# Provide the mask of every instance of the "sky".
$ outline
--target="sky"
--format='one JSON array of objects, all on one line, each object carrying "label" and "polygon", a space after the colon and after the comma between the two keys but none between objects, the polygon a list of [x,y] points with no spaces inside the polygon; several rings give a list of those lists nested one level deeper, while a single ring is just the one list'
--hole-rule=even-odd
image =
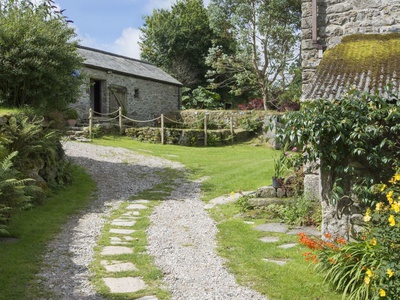
[{"label": "sky", "polygon": [[[63,14],[72,20],[78,36],[79,43],[84,46],[90,47],[130,57],[140,59],[140,49],[138,43],[140,35],[139,27],[143,26],[144,21],[143,17],[147,15],[151,15],[154,9],[169,9],[177,0],[56,0],[56,5],[65,10]],[[203,0],[205,7],[209,4],[210,0]]]}]

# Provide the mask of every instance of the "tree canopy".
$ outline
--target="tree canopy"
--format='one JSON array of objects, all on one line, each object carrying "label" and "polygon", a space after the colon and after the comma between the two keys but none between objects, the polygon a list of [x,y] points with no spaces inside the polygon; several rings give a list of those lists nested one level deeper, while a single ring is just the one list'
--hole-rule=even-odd
[{"label": "tree canopy", "polygon": [[207,11],[203,4],[202,0],[182,0],[175,3],[170,10],[160,9],[155,9],[151,15],[145,17],[145,21],[144,25],[141,29],[142,34],[140,46],[141,46],[141,58],[163,69],[174,76],[186,86],[192,88],[205,83],[205,75],[207,71],[207,67],[205,63],[205,58],[211,45],[212,35],[212,31],[209,25]]},{"label": "tree canopy", "polygon": [[57,12],[53,0],[44,0],[38,6],[27,0],[9,0],[1,2],[0,13],[0,103],[19,107],[27,105],[43,110],[64,108],[68,104],[76,101],[82,82],[78,71],[81,66],[82,60],[76,50],[75,33],[73,28],[68,27],[68,21],[61,12]]},{"label": "tree canopy", "polygon": [[[207,62],[211,68],[208,74],[212,81],[214,87],[229,86],[232,93],[239,94],[249,90],[256,96],[262,96],[265,109],[273,103],[272,96],[277,89],[284,91],[294,78],[293,72],[299,64],[298,57],[299,53],[297,49],[300,33],[301,0],[212,0],[209,9],[211,24],[214,31],[221,37],[229,37],[229,39],[221,39],[225,43],[220,43],[216,40],[209,52]],[[236,43],[228,42],[234,39]]]}]

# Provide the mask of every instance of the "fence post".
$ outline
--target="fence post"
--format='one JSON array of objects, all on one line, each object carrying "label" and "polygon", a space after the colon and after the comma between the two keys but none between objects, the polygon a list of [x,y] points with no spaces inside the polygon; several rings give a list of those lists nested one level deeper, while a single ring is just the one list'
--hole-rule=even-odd
[{"label": "fence post", "polygon": [[120,106],[118,110],[119,114],[119,123],[120,133],[122,136],[123,131],[122,126],[122,107]]},{"label": "fence post", "polygon": [[91,140],[92,136],[92,131],[93,115],[93,111],[91,107],[89,110],[89,137]]},{"label": "fence post", "polygon": [[161,114],[161,143],[163,146],[164,142],[164,114]]},{"label": "fence post", "polygon": [[230,127],[231,141],[233,145],[233,138],[234,134],[233,125],[233,118],[231,115],[230,122]]},{"label": "fence post", "polygon": [[208,116],[206,112],[204,119],[204,146],[207,146],[207,116]]}]

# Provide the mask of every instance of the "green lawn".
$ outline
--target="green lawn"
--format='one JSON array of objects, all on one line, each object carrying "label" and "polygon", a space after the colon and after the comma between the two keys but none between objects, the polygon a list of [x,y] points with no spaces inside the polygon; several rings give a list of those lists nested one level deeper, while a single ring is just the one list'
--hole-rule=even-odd
[{"label": "green lawn", "polygon": [[220,147],[187,147],[172,145],[167,145],[143,143],[124,137],[103,137],[105,138],[93,140],[96,144],[109,146],[122,147],[136,151],[140,153],[158,156],[171,160],[181,162],[190,170],[193,177],[197,179],[202,178],[206,179],[201,186],[204,193],[203,199],[207,201],[214,198],[231,192],[255,190],[259,187],[271,184],[271,180],[273,172],[273,159],[277,157],[280,152],[270,148],[260,146],[258,147],[246,144]]}]

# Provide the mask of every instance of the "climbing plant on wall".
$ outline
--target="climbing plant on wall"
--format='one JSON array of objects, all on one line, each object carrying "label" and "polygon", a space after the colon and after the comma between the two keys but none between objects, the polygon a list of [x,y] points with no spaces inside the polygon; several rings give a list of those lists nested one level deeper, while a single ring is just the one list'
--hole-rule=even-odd
[{"label": "climbing plant on wall", "polygon": [[400,165],[400,104],[399,93],[386,86],[384,96],[376,93],[363,93],[354,89],[341,99],[330,101],[322,99],[303,103],[300,111],[288,113],[281,118],[282,126],[277,134],[282,144],[291,143],[299,149],[303,149],[305,162],[322,162],[320,166],[323,170],[330,172],[334,183],[343,178],[350,178],[353,184],[350,193],[367,204],[372,205],[376,200],[369,188],[374,184],[388,181],[394,169]]}]

